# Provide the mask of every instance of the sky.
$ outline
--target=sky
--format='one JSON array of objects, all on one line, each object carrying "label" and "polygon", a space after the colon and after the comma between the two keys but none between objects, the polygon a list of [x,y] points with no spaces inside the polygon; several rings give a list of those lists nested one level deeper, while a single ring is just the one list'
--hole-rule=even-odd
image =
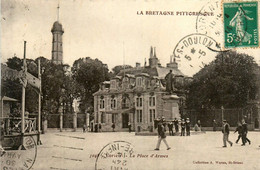
[{"label": "sky", "polygon": [[[177,15],[177,13],[182,11],[195,12],[199,11],[213,1],[201,0],[166,0],[162,1],[156,0],[146,0],[141,1],[131,0],[122,1],[116,0],[109,0],[105,1],[97,0],[15,0],[1,0],[1,62],[5,62],[15,55],[21,59],[23,55],[23,41],[27,41],[27,58],[34,59],[41,56],[51,59],[52,36],[51,29],[53,24],[57,19],[57,6],[60,5],[59,16],[59,21],[62,25],[64,30],[63,39],[63,62],[67,64],[72,65],[75,60],[85,57],[97,58],[107,65],[111,69],[117,65],[128,64],[134,66],[136,62],[140,62],[143,66],[146,58],[148,63],[150,52],[150,46],[156,47],[156,53],[163,67],[170,61],[170,57],[179,41],[184,37],[191,34],[197,33],[196,26],[197,16]],[[191,76],[200,68],[193,69],[185,66],[186,60],[178,60],[180,70],[185,74]],[[252,55],[259,64],[260,62],[260,49],[239,49],[238,51]],[[175,15],[140,15],[140,11],[171,11]],[[214,59],[215,53],[207,53],[204,63],[208,63]],[[222,41],[222,39],[211,34],[209,35],[217,41]],[[220,6],[214,15],[216,16],[217,12],[221,12]],[[221,24],[218,28],[222,31]]]}]

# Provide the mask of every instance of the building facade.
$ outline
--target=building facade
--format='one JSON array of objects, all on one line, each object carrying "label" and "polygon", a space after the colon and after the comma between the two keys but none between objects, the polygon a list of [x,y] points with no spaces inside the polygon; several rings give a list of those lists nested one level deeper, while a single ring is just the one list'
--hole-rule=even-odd
[{"label": "building facade", "polygon": [[112,131],[111,127],[114,122],[115,126],[115,131],[128,131],[128,123],[131,122],[132,130],[139,131],[152,131],[154,128],[154,119],[163,116],[168,120],[172,120],[180,117],[179,106],[184,97],[183,93],[180,93],[176,88],[174,94],[167,94],[165,87],[165,77],[172,69],[172,73],[176,81],[185,81],[186,77],[178,68],[176,61],[171,59],[171,62],[167,64],[167,67],[162,67],[159,62],[159,59],[157,58],[155,48],[151,48],[149,61],[149,65],[141,67],[141,66],[138,62],[134,68],[121,70],[117,76],[113,77],[110,81],[106,81],[102,83],[99,90],[94,95],[94,123],[101,123],[102,127],[102,131]]}]

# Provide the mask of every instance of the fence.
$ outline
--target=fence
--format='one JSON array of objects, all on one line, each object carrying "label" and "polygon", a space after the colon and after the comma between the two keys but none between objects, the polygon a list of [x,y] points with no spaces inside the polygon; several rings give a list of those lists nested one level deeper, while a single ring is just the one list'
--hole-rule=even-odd
[{"label": "fence", "polygon": [[213,125],[213,120],[216,120],[217,124],[218,127],[222,126],[222,119],[225,119],[230,125],[231,126],[235,127],[239,121],[240,123],[242,119],[245,119],[248,124],[254,123],[254,115],[257,115],[257,110],[253,107],[244,107],[246,108],[230,109],[202,109],[198,111],[196,110],[184,110],[183,113],[182,117],[185,118],[189,118],[193,126],[198,122],[196,121],[200,120],[202,126],[205,127],[212,127]]},{"label": "fence", "polygon": [[[49,114],[48,117],[48,128],[59,128],[60,126],[60,114]],[[73,128],[73,119],[74,115],[72,114],[63,114],[63,128]],[[78,128],[82,128],[83,126],[86,122],[86,114],[77,114],[77,126]]]}]

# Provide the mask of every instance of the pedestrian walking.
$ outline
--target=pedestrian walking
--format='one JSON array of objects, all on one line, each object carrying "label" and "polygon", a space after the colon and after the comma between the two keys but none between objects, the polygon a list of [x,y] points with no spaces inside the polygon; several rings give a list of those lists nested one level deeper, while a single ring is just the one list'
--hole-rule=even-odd
[{"label": "pedestrian walking", "polygon": [[229,136],[230,127],[226,120],[223,120],[223,127],[222,131],[223,135],[223,145],[224,143],[223,147],[227,147],[226,142],[228,142],[232,148],[233,143],[231,141],[230,142],[228,138]]},{"label": "pedestrian walking", "polygon": [[250,146],[251,142],[247,137],[248,130],[247,125],[244,119],[242,121],[242,140],[243,144],[240,146],[245,146],[245,143],[248,142]]},{"label": "pedestrian walking", "polygon": [[113,130],[114,133],[115,131],[115,125],[116,124],[112,123],[112,126],[111,126]]},{"label": "pedestrian walking", "polygon": [[185,123],[184,119],[182,119],[181,124],[181,136],[185,136]]},{"label": "pedestrian walking", "polygon": [[186,136],[190,136],[190,122],[189,118],[187,118],[185,123],[186,127]]},{"label": "pedestrian walking", "polygon": [[100,122],[99,125],[99,132],[102,132],[102,126]]},{"label": "pedestrian walking", "polygon": [[161,118],[158,124],[157,131],[158,129],[158,139],[157,144],[155,150],[159,150],[162,139],[165,144],[167,148],[167,150],[171,149],[168,144],[166,140],[166,132],[165,134],[166,130],[164,125],[163,125],[165,120],[164,119],[163,117],[162,120]]},{"label": "pedestrian walking", "polygon": [[213,131],[216,132],[217,123],[215,119],[213,121]]},{"label": "pedestrian walking", "polygon": [[129,133],[131,133],[131,124],[132,123],[128,122]]},{"label": "pedestrian walking", "polygon": [[174,120],[175,131],[176,133],[179,132],[179,127],[178,129],[179,125],[179,123],[176,117]]},{"label": "pedestrian walking", "polygon": [[173,136],[173,123],[170,121],[168,125],[169,133],[170,136]]},{"label": "pedestrian walking", "polygon": [[95,129],[96,134],[98,131],[98,123],[95,123],[95,128],[94,126]]},{"label": "pedestrian walking", "polygon": [[237,144],[240,139],[241,137],[242,139],[242,132],[243,128],[242,130],[242,125],[239,121],[236,129],[234,132],[234,133],[238,132],[238,140],[237,138],[236,142]]}]

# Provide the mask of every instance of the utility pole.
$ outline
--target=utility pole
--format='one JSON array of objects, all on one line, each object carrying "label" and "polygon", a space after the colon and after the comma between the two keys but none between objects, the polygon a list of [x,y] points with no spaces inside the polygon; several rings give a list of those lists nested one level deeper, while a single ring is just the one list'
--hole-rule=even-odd
[{"label": "utility pole", "polygon": [[27,71],[26,56],[26,41],[24,41],[24,52],[23,65],[23,69],[22,86],[22,106],[21,123],[21,147],[20,145],[19,149],[25,149],[24,146],[24,141],[25,125],[25,116],[24,118],[25,112],[25,89],[27,85],[27,81],[26,76]]},{"label": "utility pole", "polygon": [[41,127],[41,70],[40,61],[40,57],[38,60],[38,78],[40,82],[39,92],[38,97],[38,137],[37,144],[40,145],[42,144],[40,139]]}]

